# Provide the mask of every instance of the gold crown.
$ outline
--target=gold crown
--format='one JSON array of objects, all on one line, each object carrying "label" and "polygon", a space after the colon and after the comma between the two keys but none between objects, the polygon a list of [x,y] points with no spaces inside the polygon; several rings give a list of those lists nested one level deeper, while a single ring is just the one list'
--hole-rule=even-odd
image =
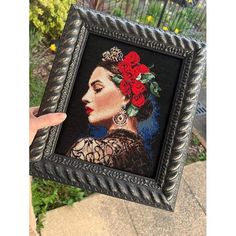
[{"label": "gold crown", "polygon": [[109,50],[111,51],[106,51],[101,55],[103,56],[102,61],[105,61],[118,62],[123,60],[123,55],[122,51],[118,48],[117,47],[113,47]]}]

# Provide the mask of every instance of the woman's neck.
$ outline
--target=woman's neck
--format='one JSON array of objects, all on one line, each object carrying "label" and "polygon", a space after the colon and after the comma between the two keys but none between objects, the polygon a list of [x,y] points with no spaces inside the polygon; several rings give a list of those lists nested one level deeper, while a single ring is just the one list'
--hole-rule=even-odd
[{"label": "woman's neck", "polygon": [[109,131],[116,129],[119,129],[120,128],[128,130],[132,132],[137,133],[137,119],[135,118],[128,118],[127,122],[124,126],[120,127],[116,125],[116,124],[112,122],[110,126],[108,127],[107,127]]}]

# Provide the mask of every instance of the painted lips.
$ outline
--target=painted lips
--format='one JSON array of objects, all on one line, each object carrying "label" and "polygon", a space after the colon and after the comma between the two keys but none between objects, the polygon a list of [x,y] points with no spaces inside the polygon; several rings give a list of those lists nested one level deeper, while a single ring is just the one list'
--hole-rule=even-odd
[{"label": "painted lips", "polygon": [[89,107],[85,107],[86,114],[88,115],[94,110]]}]

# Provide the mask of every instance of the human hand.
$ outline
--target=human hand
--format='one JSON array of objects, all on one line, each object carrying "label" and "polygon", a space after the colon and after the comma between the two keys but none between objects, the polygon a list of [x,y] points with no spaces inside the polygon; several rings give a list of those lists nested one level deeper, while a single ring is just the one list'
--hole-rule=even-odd
[{"label": "human hand", "polygon": [[66,118],[66,113],[51,113],[47,114],[37,117],[36,116],[38,112],[39,108],[37,107],[31,107],[30,110],[30,120],[29,139],[29,144],[30,146],[38,130],[44,128],[57,125],[63,122]]}]

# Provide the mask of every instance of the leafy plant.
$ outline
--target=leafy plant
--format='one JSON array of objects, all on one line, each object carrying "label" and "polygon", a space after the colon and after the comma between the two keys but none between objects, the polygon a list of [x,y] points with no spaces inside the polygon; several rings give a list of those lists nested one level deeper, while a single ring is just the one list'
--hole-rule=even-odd
[{"label": "leafy plant", "polygon": [[195,146],[199,146],[200,144],[200,142],[198,138],[194,135],[192,137],[191,143],[195,145]]},{"label": "leafy plant", "polygon": [[43,39],[43,35],[38,31],[37,30],[33,25],[30,25],[29,37],[30,39],[30,53],[32,53],[34,48],[35,50],[38,46],[38,45],[42,43]]},{"label": "leafy plant", "polygon": [[59,38],[62,32],[70,5],[76,2],[76,0],[56,0],[58,1],[52,0],[31,0],[30,3],[30,20],[33,25],[37,28],[38,31],[46,36],[51,40],[54,39],[54,40]]},{"label": "leafy plant", "polygon": [[[191,37],[194,36],[197,38],[204,39],[205,37],[205,24],[204,5],[203,1],[195,2],[197,5],[193,7],[186,7],[180,6],[176,3],[172,1],[168,1],[168,3],[164,11],[164,13],[161,19],[160,28],[166,31],[171,31],[177,33],[175,34],[181,33]],[[156,27],[160,19],[164,6],[164,2],[160,1],[152,0],[147,6],[147,11],[143,14],[139,14],[139,16],[136,20],[141,23]],[[141,13],[143,11],[140,9]]]},{"label": "leafy plant", "polygon": [[[147,15],[146,19],[145,17],[145,22],[143,23],[148,23],[148,19],[147,17],[150,16],[151,16],[155,19],[157,20],[160,17],[164,4],[162,1],[152,1],[149,5],[147,11],[146,15]],[[154,22],[150,22],[153,27],[156,23],[156,21],[152,21]]]},{"label": "leafy plant", "polygon": [[204,151],[202,152],[200,152],[198,156],[199,160],[201,161],[205,161],[206,159],[206,152]]},{"label": "leafy plant", "polygon": [[57,183],[53,181],[48,181],[36,178],[34,178],[32,182],[32,199],[34,210],[37,220],[37,229],[39,232],[42,228],[45,215],[48,210],[51,210],[64,205],[68,205],[70,206],[75,202],[82,200],[85,197],[89,194],[85,192],[79,188],[69,186]]},{"label": "leafy plant", "polygon": [[206,149],[204,148],[199,140],[196,135],[192,134],[192,136],[190,144],[188,149],[187,158],[185,164],[190,164],[194,162],[201,161],[205,161],[206,159]]},{"label": "leafy plant", "polygon": [[106,7],[102,9],[104,10],[102,11],[106,11],[113,15],[120,17],[124,17],[133,18],[136,14],[138,10],[138,7],[140,0],[129,0],[131,1],[123,0],[109,0],[108,2],[107,0],[104,6]]},{"label": "leafy plant", "polygon": [[116,8],[112,11],[112,15],[119,17],[124,17],[125,15],[124,9],[123,11],[121,8]]},{"label": "leafy plant", "polygon": [[39,62],[38,60],[38,56],[36,56],[40,46],[43,41],[43,37],[41,33],[33,28],[32,26],[30,29],[30,43],[29,47],[30,55],[30,68],[29,72],[30,82],[30,106],[38,106],[40,103],[45,87],[45,82],[41,80],[34,75],[33,72],[33,71],[37,66]]}]

